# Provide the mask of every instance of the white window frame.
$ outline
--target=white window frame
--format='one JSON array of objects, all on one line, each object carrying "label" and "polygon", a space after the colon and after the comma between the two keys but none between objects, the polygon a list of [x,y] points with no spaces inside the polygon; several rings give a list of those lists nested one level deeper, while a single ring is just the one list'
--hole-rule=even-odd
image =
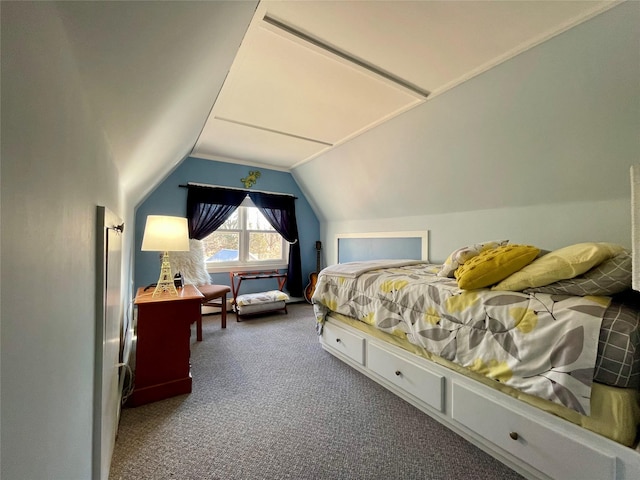
[{"label": "white window frame", "polygon": [[[219,262],[206,262],[207,271],[210,273],[219,273],[249,270],[254,271],[265,270],[284,269],[288,268],[289,244],[281,235],[283,257],[278,260],[252,261],[248,260],[249,254],[248,250],[249,246],[249,235],[253,232],[265,232],[262,230],[250,230],[246,229],[247,223],[244,207],[248,207],[257,208],[248,196],[244,200],[238,207],[239,220],[242,227],[240,230],[226,230],[232,232],[239,232],[239,260],[235,261]],[[279,232],[272,230],[276,233]]]}]

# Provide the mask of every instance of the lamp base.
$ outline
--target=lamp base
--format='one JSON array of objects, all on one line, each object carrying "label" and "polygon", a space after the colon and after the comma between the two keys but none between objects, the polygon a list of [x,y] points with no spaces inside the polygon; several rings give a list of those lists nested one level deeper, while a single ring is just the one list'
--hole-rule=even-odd
[{"label": "lamp base", "polygon": [[171,267],[169,260],[169,255],[168,251],[165,251],[162,258],[161,273],[155,289],[152,296],[155,297],[159,296],[165,293],[165,292],[172,296],[178,296],[178,293],[174,283]]}]

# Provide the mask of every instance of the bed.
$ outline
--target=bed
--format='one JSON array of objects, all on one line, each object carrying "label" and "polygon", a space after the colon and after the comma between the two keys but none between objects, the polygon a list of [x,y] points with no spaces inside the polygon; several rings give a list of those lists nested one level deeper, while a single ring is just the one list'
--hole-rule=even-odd
[{"label": "bed", "polygon": [[[640,312],[636,295],[630,289],[631,253],[615,244],[589,242],[547,252],[530,245],[514,245],[503,239],[456,248],[443,264],[430,264],[426,258],[426,235],[419,235],[417,244],[406,243],[415,232],[397,235],[403,242],[395,251],[390,234],[376,251],[375,235],[338,237],[338,263],[321,271],[312,300],[321,342],[326,350],[435,418],[528,478],[640,479],[640,452],[636,449],[640,410]],[[398,252],[411,254],[404,259]]]}]

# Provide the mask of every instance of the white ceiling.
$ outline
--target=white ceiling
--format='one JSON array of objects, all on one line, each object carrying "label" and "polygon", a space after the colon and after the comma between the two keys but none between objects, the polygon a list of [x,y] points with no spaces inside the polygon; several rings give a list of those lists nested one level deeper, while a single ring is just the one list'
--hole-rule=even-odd
[{"label": "white ceiling", "polygon": [[258,7],[222,88],[192,151],[193,156],[290,170],[373,127],[416,106],[618,3],[609,1],[262,1]]}]

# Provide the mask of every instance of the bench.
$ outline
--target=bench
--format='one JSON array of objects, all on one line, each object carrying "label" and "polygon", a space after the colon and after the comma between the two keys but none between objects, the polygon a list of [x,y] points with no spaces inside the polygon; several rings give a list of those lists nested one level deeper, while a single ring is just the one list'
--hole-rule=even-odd
[{"label": "bench", "polygon": [[241,317],[282,310],[288,314],[286,303],[290,298],[287,294],[279,290],[272,290],[265,292],[253,293],[237,295],[234,302],[234,309],[236,313],[236,318],[239,322]]}]

